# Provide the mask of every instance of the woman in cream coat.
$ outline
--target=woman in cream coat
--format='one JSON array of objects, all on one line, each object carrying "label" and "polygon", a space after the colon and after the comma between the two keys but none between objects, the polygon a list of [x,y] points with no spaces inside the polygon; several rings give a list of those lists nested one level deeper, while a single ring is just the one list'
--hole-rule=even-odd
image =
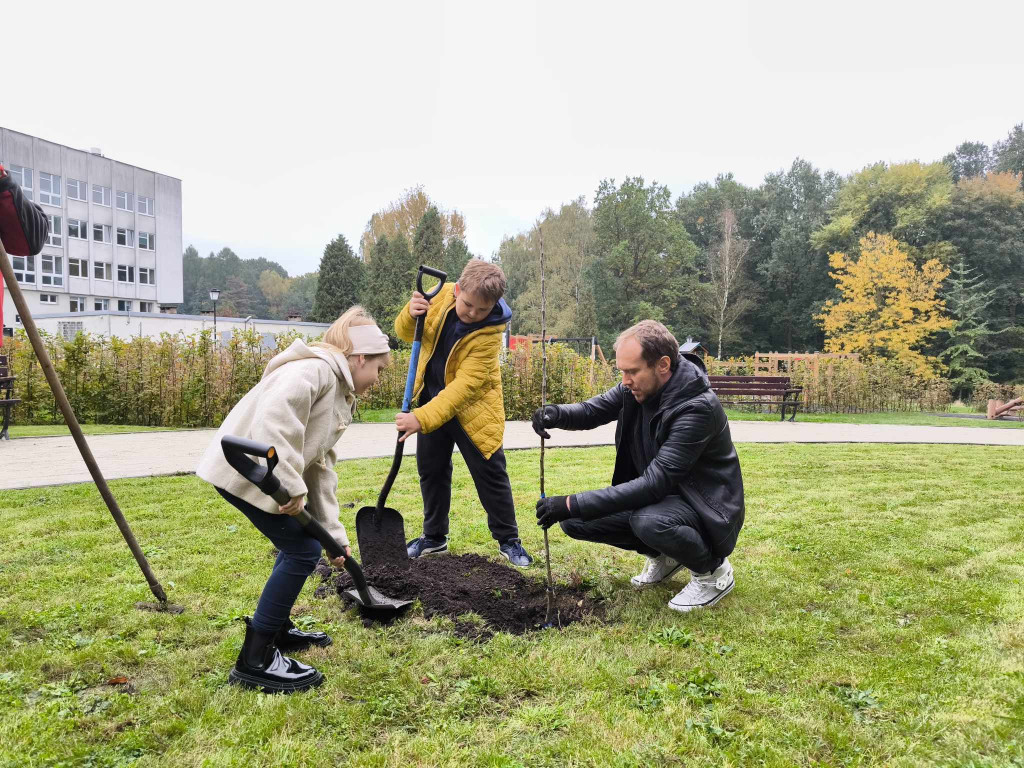
[{"label": "woman in cream coat", "polygon": [[[244,514],[280,551],[252,618],[247,617],[245,641],[228,681],[270,692],[296,692],[321,684],[324,676],[317,669],[281,654],[332,644],[327,634],[302,632],[292,624],[289,615],[307,577],[312,573],[321,555],[321,545],[292,517],[304,507],[304,497],[308,497],[310,513],[349,551],[348,538],[338,516],[335,445],[351,421],[356,397],[377,382],[380,370],[390,362],[388,339],[360,306],[347,310],[326,332],[321,342],[309,346],[299,339],[270,361],[260,382],[238,402],[226,418],[198,466],[196,475],[214,485],[221,496]],[[280,458],[276,473],[292,500],[282,507],[242,477],[225,460],[219,440],[226,433],[274,445]],[[332,562],[339,566],[345,561],[343,556]]]}]

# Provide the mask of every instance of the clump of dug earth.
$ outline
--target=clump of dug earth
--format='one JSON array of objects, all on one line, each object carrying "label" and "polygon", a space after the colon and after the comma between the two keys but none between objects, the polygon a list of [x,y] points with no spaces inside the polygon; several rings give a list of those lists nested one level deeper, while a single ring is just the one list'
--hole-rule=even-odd
[{"label": "clump of dug earth", "polygon": [[[520,634],[543,629],[547,605],[546,582],[529,578],[519,571],[503,563],[493,561],[476,554],[462,554],[420,558],[410,561],[407,570],[388,563],[363,567],[368,582],[389,597],[420,601],[426,619],[442,615],[455,621],[455,633],[460,636],[485,639],[497,632]],[[592,616],[603,620],[604,612],[600,602],[588,596],[585,586],[574,587],[555,583],[555,599],[551,617],[552,624],[563,627]],[[323,580],[315,594],[322,599],[336,592],[349,606],[352,601],[343,592],[353,586],[348,573],[335,571],[323,560],[316,570]],[[474,620],[466,614],[475,614],[483,623]]]}]

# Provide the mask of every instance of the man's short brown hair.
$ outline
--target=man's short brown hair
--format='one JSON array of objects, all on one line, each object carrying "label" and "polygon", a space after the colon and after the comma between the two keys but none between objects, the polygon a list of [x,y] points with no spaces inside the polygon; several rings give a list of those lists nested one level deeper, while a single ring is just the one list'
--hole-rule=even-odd
[{"label": "man's short brown hair", "polygon": [[642,349],[642,357],[649,367],[654,367],[658,360],[665,356],[669,356],[671,368],[674,372],[678,366],[679,354],[679,345],[675,337],[662,323],[652,320],[644,320],[621,332],[612,348],[616,350],[625,339],[636,338]]},{"label": "man's short brown hair", "polygon": [[507,288],[507,282],[505,274],[498,265],[478,259],[471,259],[466,265],[457,283],[462,290],[477,294],[491,303],[497,303],[503,296]]}]

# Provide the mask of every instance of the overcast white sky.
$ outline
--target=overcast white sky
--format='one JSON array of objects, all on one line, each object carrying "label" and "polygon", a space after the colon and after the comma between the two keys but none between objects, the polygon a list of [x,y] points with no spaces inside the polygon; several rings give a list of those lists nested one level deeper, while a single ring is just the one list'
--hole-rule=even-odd
[{"label": "overcast white sky", "polygon": [[468,247],[476,254],[493,254],[504,235],[527,229],[543,209],[594,192],[602,178],[641,175],[669,186],[675,196],[724,171],[753,186],[800,155],[820,167],[847,173],[879,160],[938,159],[963,140],[997,141],[1024,118],[1021,47],[1024,2],[934,2],[797,0],[792,2],[436,2],[324,3],[290,2],[8,2],[0,12],[6,55],[0,83],[0,125],[78,148],[100,147],[107,156],[183,179],[184,239],[204,253],[228,245],[243,257],[267,256],[296,274],[316,268],[325,243],[341,232],[355,245],[370,215],[418,183],[439,204],[466,214]]}]

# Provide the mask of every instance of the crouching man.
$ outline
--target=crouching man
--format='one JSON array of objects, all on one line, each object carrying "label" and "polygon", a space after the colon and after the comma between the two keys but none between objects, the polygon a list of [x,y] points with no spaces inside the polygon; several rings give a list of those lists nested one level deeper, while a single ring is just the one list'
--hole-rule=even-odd
[{"label": "crouching man", "polygon": [[689,583],[669,601],[669,608],[684,612],[716,604],[734,588],[733,569],[727,558],[733,550],[744,519],[744,494],[739,460],[732,441],[727,418],[699,358],[680,355],[677,340],[663,324],[648,319],[621,333],[615,345],[616,365],[622,373],[622,384],[581,404],[549,405],[533,414],[533,429],[547,439],[547,429],[587,430],[617,420],[615,463],[611,487],[540,499],[537,503],[538,524],[546,529],[557,522],[569,537],[635,551],[647,556],[647,564],[631,584],[642,589],[664,582],[684,566],[692,573]]}]

